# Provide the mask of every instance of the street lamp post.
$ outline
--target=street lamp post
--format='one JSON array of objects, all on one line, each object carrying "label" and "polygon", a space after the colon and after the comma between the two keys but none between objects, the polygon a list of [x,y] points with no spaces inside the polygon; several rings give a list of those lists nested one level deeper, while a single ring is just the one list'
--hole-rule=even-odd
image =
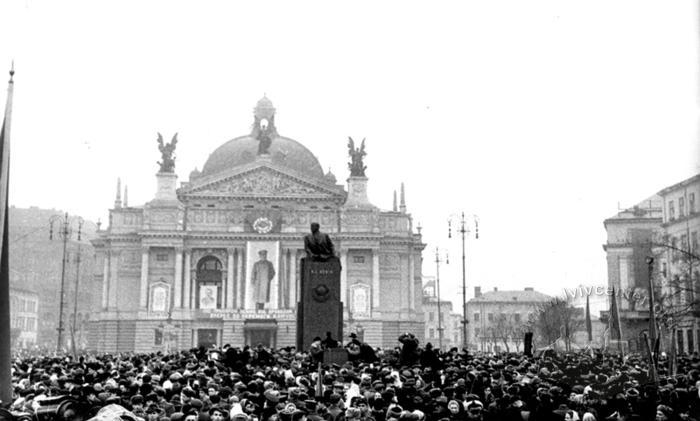
[{"label": "street lamp post", "polygon": [[75,358],[77,358],[76,336],[78,327],[77,326],[78,300],[79,296],[78,294],[79,288],[80,272],[81,250],[81,242],[82,228],[84,222],[82,218],[78,218],[78,228],[77,239],[78,243],[76,261],[76,274],[74,298],[74,305],[72,321],[71,347]]},{"label": "street lamp post", "polygon": [[[59,324],[57,328],[58,333],[57,338],[56,352],[60,352],[62,347],[64,326],[63,315],[64,317],[65,293],[65,281],[67,257],[67,244],[72,232],[71,222],[69,218],[67,211],[64,216],[56,215],[49,219],[50,227],[50,232],[49,239],[53,240],[54,223],[59,225],[58,234],[63,241],[62,263],[61,272],[61,278],[59,302]],[[80,226],[82,228],[82,219],[78,218]]]},{"label": "street lamp post", "polygon": [[[461,322],[462,326],[462,341],[464,350],[468,350],[468,333],[467,326],[468,322],[467,313],[466,286],[466,235],[471,232],[468,227],[467,219],[465,216],[464,212],[461,212],[459,223],[462,243],[462,279],[463,317]],[[479,239],[479,231],[478,224],[479,220],[476,215],[472,215],[474,226],[475,239]],[[452,215],[448,221],[448,238],[452,238]]]},{"label": "street lamp post", "polygon": [[[442,312],[441,308],[440,289],[440,279],[439,270],[441,261],[439,249],[437,246],[435,250],[436,274],[436,290],[437,302],[438,324],[438,331],[439,349],[442,349],[443,341]],[[445,263],[449,265],[449,257],[446,253]]]}]

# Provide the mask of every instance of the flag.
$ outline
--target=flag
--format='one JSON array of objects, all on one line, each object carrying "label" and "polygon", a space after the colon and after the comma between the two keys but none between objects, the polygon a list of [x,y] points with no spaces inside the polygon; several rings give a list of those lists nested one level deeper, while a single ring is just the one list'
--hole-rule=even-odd
[{"label": "flag", "polygon": [[12,378],[11,373],[11,343],[7,338],[11,338],[10,300],[9,287],[10,289],[9,276],[8,218],[9,210],[8,202],[9,180],[10,127],[12,108],[13,82],[14,67],[10,71],[10,79],[8,83],[6,106],[0,134],[0,237],[1,241],[0,248],[0,337],[6,338],[0,342],[0,403],[3,407],[10,404],[12,396],[11,383]]},{"label": "flag", "polygon": [[611,306],[609,322],[611,339],[622,340],[621,327],[619,313],[616,301],[616,294],[614,286],[612,290],[611,302]]},{"label": "flag", "polygon": [[587,335],[588,333],[588,342],[591,343],[592,341],[592,325],[590,311],[590,306],[589,301],[590,295],[587,295],[586,306],[586,312],[585,316],[586,320],[585,320]]}]

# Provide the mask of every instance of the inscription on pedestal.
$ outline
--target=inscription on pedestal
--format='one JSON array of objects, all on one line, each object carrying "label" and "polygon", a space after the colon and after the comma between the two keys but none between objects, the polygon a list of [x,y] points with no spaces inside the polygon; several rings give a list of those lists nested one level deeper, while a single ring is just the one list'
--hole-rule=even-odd
[{"label": "inscription on pedestal", "polygon": [[324,262],[313,261],[304,257],[301,261],[301,295],[298,307],[297,318],[297,348],[301,350],[308,350],[313,338],[317,336],[324,339],[326,332],[331,332],[332,338],[342,340],[342,304],[340,300],[340,274],[341,266],[338,258],[330,258]]}]

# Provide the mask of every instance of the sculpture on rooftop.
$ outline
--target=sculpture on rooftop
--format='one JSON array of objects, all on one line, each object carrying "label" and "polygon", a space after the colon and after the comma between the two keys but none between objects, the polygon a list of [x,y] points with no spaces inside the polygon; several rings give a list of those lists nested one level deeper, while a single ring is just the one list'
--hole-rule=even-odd
[{"label": "sculpture on rooftop", "polygon": [[349,155],[351,160],[348,164],[350,171],[350,176],[365,177],[365,173],[366,167],[363,163],[363,157],[366,156],[365,147],[365,139],[363,139],[359,148],[355,147],[354,141],[350,136],[349,138],[348,147],[349,151]]},{"label": "sculpture on rooftop", "polygon": [[165,144],[162,135],[158,132],[158,140],[159,150],[161,153],[162,161],[158,163],[160,167],[160,173],[174,173],[175,161],[174,152],[176,147],[177,141],[177,132],[173,137],[170,143]]}]

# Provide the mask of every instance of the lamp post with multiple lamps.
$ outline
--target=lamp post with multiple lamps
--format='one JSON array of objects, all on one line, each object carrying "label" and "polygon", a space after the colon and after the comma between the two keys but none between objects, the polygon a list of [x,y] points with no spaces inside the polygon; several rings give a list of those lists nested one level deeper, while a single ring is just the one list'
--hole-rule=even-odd
[{"label": "lamp post with multiple lamps", "polygon": [[[463,310],[462,308],[463,315],[461,323],[462,325],[462,341],[464,350],[468,350],[468,333],[467,326],[468,322],[467,313],[466,286],[466,235],[472,232],[469,228],[469,221],[464,212],[461,212],[461,215],[451,215],[448,221],[448,238],[452,238],[452,219],[457,216],[459,217],[459,221],[460,227],[458,231],[461,235],[462,245],[462,286]],[[474,227],[474,238],[479,239],[479,221],[478,216],[472,215],[471,219]]]},{"label": "lamp post with multiple lamps", "polygon": [[[438,331],[439,349],[442,349],[443,341],[442,311],[441,307],[440,288],[440,263],[444,261],[440,258],[440,251],[438,247],[436,247],[435,252],[436,274],[436,292],[437,302],[438,324]],[[444,262],[449,265],[449,255],[445,252],[445,258]]]},{"label": "lamp post with multiple lamps", "polygon": [[[56,351],[60,352],[62,347],[63,341],[64,322],[63,318],[64,314],[65,296],[65,281],[67,261],[68,252],[67,251],[67,244],[72,236],[73,231],[72,222],[78,222],[78,241],[81,241],[81,233],[83,222],[82,218],[78,217],[71,221],[67,212],[63,216],[55,215],[49,219],[50,227],[50,232],[49,239],[53,241],[54,233],[54,223],[60,227],[57,231],[59,237],[63,242],[60,291],[59,302],[59,317],[57,329],[58,333]],[[77,305],[77,279],[76,277],[76,307]],[[74,315],[74,324],[75,322],[75,313]]]}]

